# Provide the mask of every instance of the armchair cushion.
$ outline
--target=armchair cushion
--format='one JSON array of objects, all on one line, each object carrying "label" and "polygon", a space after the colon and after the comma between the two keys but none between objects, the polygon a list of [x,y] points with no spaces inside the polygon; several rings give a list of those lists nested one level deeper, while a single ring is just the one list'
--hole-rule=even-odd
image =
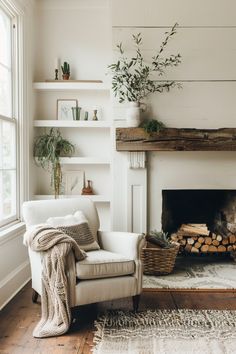
[{"label": "armchair cushion", "polygon": [[81,261],[76,263],[76,274],[78,279],[84,280],[113,277],[115,277],[132,274],[135,272],[135,263],[133,260],[126,257],[120,254],[115,253],[102,250],[92,251],[87,254],[87,258]]},{"label": "armchair cushion", "polygon": [[97,239],[97,232],[99,228],[99,220],[97,210],[93,202],[89,198],[85,197],[79,198],[70,198],[60,199],[46,200],[28,201],[23,204],[23,216],[26,223],[27,228],[33,225],[44,223],[50,217],[55,217],[64,216],[69,214],[73,214],[77,211],[81,210],[85,216],[88,221],[91,231],[96,241]]},{"label": "armchair cushion", "polygon": [[47,223],[52,226],[58,228],[58,229],[74,239],[78,244],[82,250],[87,251],[96,250],[100,248],[97,242],[94,238],[92,233],[89,228],[88,221],[84,215],[82,211],[78,211],[73,215],[67,215],[63,217],[52,217],[47,220]]}]

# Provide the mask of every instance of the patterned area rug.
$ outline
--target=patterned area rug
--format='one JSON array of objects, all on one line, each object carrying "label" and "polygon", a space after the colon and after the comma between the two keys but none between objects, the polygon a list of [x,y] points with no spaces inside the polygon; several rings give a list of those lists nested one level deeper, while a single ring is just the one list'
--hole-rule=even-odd
[{"label": "patterned area rug", "polygon": [[169,275],[159,276],[150,276],[144,275],[143,280],[143,288],[156,288],[179,289],[236,289],[236,264],[230,258],[223,258],[219,260],[219,257],[194,257],[188,256],[186,257],[178,257],[176,263],[173,273]]},{"label": "patterned area rug", "polygon": [[95,335],[95,346],[93,349],[93,354],[200,354],[236,354],[236,311],[184,310],[149,310],[135,314],[130,312],[117,311],[109,312],[98,319],[95,323],[96,330]]}]

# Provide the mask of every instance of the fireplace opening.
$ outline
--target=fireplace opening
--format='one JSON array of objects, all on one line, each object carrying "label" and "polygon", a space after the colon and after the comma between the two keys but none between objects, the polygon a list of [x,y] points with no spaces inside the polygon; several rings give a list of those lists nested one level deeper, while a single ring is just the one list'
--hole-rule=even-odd
[{"label": "fireplace opening", "polygon": [[162,190],[162,227],[164,232],[168,232],[170,234],[177,231],[181,226],[183,224],[206,224],[210,232],[222,235],[223,237],[227,237],[233,234],[236,234],[236,190]]}]

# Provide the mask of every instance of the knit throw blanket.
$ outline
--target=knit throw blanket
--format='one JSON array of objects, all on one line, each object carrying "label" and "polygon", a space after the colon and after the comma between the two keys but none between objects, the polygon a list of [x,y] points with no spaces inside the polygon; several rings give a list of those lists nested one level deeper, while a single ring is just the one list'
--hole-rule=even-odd
[{"label": "knit throw blanket", "polygon": [[75,261],[85,258],[77,243],[73,239],[62,232],[54,228],[47,225],[40,225],[26,232],[24,236],[24,244],[30,247],[32,251],[41,252],[42,262],[42,283],[41,306],[41,319],[33,331],[33,336],[40,338],[60,335],[66,332],[69,328],[71,320],[71,316],[70,307],[75,306],[75,296],[76,276]]}]

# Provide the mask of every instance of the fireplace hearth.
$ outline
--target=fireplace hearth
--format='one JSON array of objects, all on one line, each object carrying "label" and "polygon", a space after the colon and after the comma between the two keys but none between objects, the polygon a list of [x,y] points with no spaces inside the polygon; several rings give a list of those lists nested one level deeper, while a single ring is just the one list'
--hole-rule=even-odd
[{"label": "fireplace hearth", "polygon": [[186,252],[198,253],[217,252],[230,252],[235,250],[236,246],[236,190],[162,190],[163,201],[162,210],[162,223],[163,231],[171,234],[172,240],[180,243],[182,250]]},{"label": "fireplace hearth", "polygon": [[176,232],[181,225],[191,223],[207,224],[210,231],[215,233],[219,233],[226,237],[231,233],[236,233],[236,190],[162,190],[162,227],[164,231],[169,233]]}]

